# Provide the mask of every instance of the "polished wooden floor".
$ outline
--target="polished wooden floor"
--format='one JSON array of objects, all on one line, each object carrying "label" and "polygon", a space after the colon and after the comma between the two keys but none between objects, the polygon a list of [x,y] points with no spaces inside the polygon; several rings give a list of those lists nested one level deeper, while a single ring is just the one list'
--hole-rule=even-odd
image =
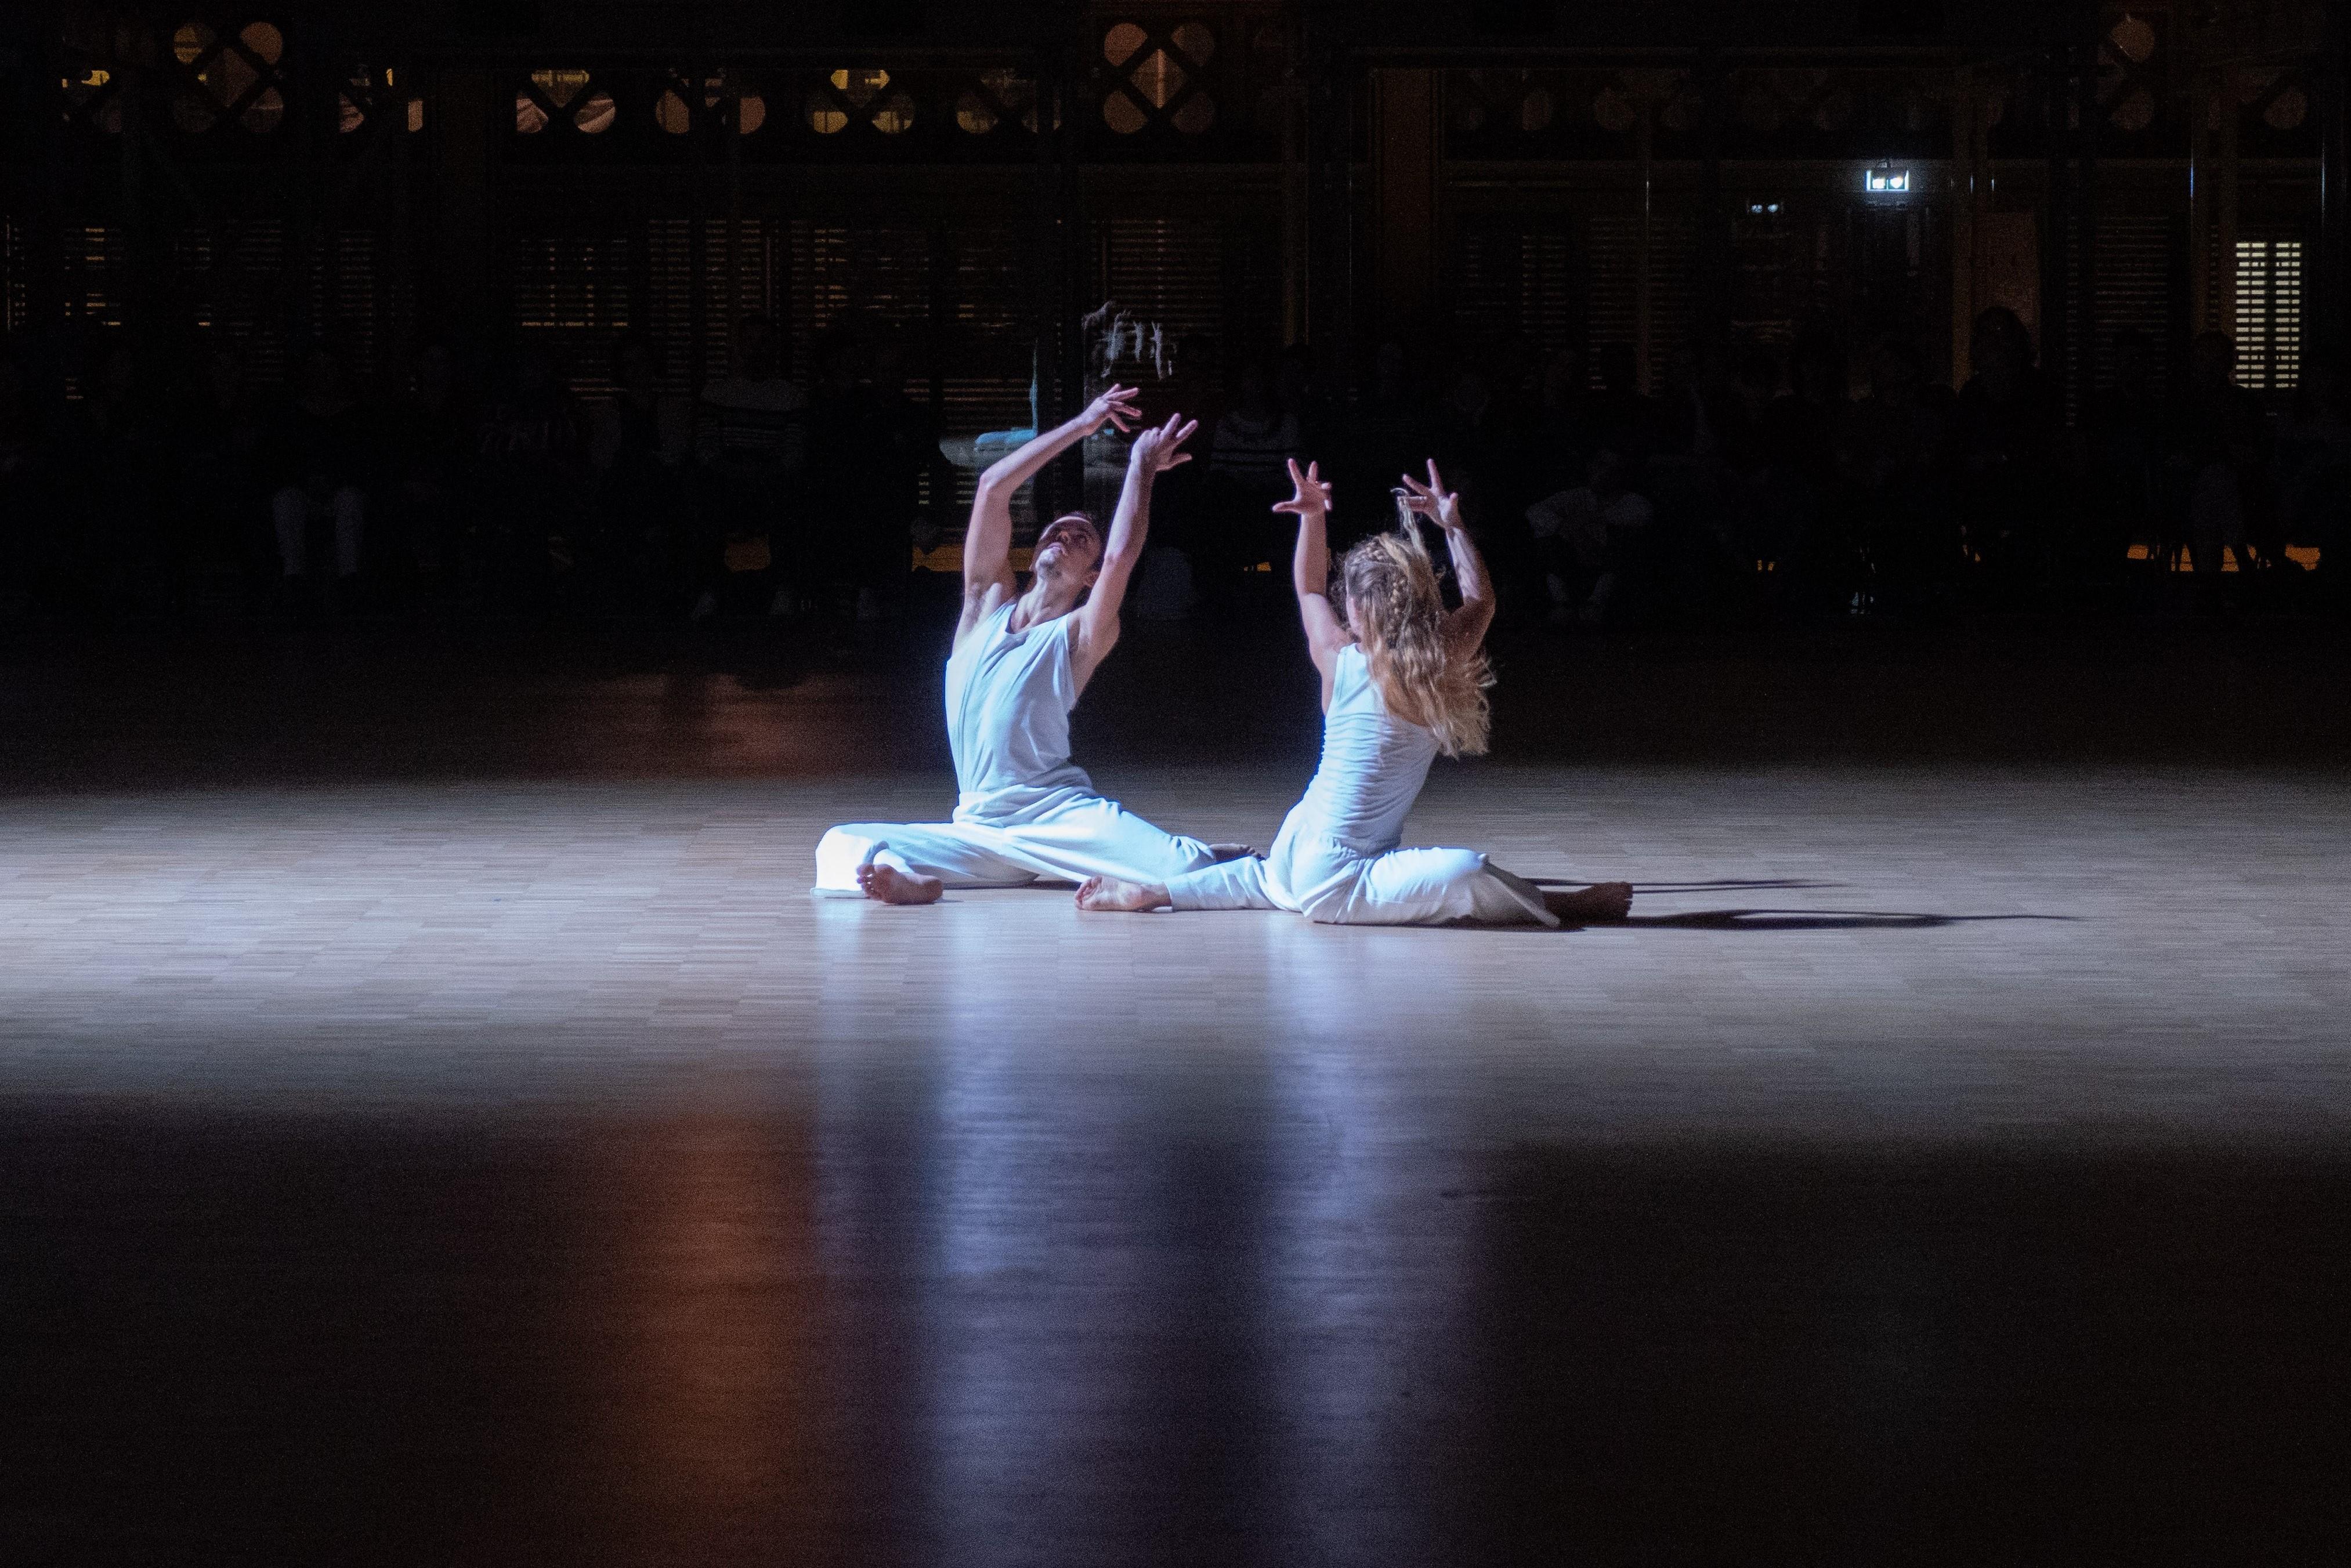
[{"label": "polished wooden floor", "polygon": [[[807,898],[811,844],[830,821],[942,810],[929,674],[908,665],[758,672],[398,658],[272,644],[183,661],[24,662],[0,677],[18,736],[0,824],[0,1558],[14,1563],[1207,1563],[2325,1562],[2349,1533],[2351,1027],[2351,785],[2326,755],[2231,760],[2234,717],[2047,758],[1935,755],[1931,723],[1889,747],[1579,744],[1573,715],[1625,701],[1521,659],[1513,713],[1556,705],[1558,740],[1437,774],[1412,836],[1482,847],[1526,875],[1635,881],[1635,921],[1567,933],[1323,929],[1279,915],[1079,916],[1064,892],[977,893],[913,911]],[[1237,717],[1199,695],[1192,643],[1141,638],[1088,732],[1101,783],[1138,810],[1203,836],[1268,840],[1311,756],[1287,694]],[[1969,684],[1972,659],[1834,677],[1907,715]],[[2105,667],[2043,680],[2032,724],[2091,735]],[[1806,674],[1738,663],[1744,696],[1801,716]]]}]

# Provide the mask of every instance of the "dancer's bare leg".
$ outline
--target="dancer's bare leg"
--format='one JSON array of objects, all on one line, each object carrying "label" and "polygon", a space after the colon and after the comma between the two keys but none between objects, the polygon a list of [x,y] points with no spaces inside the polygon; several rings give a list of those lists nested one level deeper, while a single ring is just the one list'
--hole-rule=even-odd
[{"label": "dancer's bare leg", "polygon": [[1563,921],[1582,923],[1612,922],[1626,917],[1634,892],[1631,883],[1612,881],[1571,892],[1545,891],[1542,895],[1548,911]]},{"label": "dancer's bare leg", "polygon": [[939,900],[943,892],[943,882],[938,878],[903,873],[889,865],[876,862],[870,862],[857,868],[858,885],[869,898],[893,904],[925,904]]},{"label": "dancer's bare leg", "polygon": [[1141,884],[1102,876],[1089,877],[1077,891],[1076,901],[1079,909],[1092,912],[1148,912],[1171,906],[1170,895],[1165,886]]}]

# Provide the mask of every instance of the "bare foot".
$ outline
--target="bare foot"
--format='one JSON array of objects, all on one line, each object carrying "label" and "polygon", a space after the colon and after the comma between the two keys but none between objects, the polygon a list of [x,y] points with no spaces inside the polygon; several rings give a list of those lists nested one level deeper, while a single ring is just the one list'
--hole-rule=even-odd
[{"label": "bare foot", "polygon": [[1614,882],[1596,884],[1573,893],[1546,892],[1543,898],[1551,913],[1565,921],[1583,923],[1598,923],[1622,920],[1627,915],[1634,893],[1630,883]]},{"label": "bare foot", "polygon": [[939,900],[943,891],[943,883],[935,877],[921,877],[901,873],[888,865],[873,862],[858,867],[857,874],[858,884],[869,898],[894,904],[925,904]]},{"label": "bare foot", "polygon": [[1245,844],[1218,843],[1208,846],[1214,862],[1219,863],[1251,856],[1256,852],[1253,846]]},{"label": "bare foot", "polygon": [[1164,887],[1144,885],[1104,877],[1097,876],[1087,879],[1077,891],[1076,903],[1081,910],[1092,912],[1147,912],[1170,905],[1169,895]]}]

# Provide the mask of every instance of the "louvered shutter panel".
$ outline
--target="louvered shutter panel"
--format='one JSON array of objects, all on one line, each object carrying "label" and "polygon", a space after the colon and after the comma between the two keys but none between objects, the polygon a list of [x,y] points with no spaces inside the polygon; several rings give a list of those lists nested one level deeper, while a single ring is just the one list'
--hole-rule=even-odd
[{"label": "louvered shutter panel", "polygon": [[[1011,225],[957,225],[946,239],[952,262],[944,303],[948,316],[937,338],[943,362],[936,369],[942,403],[937,412],[943,435],[966,439],[992,431],[1028,427],[1032,420],[1033,339],[1027,235]],[[977,475],[959,470],[952,507],[959,511],[968,507]]]},{"label": "louvered shutter panel", "polygon": [[[1637,215],[1593,217],[1588,230],[1590,341],[1595,352],[1593,362],[1596,386],[1598,347],[1608,342],[1639,342],[1641,220]],[[1686,218],[1659,216],[1651,221],[1650,271],[1650,351],[1647,371],[1652,387],[1660,386],[1676,356],[1688,347],[1694,332],[1694,225]]]},{"label": "louvered shutter panel", "polygon": [[1583,306],[1574,245],[1562,225],[1541,221],[1505,220],[1464,228],[1457,243],[1454,287],[1454,316],[1458,336],[1469,342],[1522,337],[1548,354],[1570,344],[1583,345]]},{"label": "louvered shutter panel", "polygon": [[2168,216],[2108,216],[2100,219],[2097,239],[2097,333],[2094,384],[2101,390],[2115,385],[2113,342],[2116,334],[2131,329],[2144,334],[2155,348],[2158,392],[2169,373],[2168,360],[2175,307],[2174,227]]},{"label": "louvered shutter panel", "polygon": [[2240,384],[2260,391],[2287,391],[2299,385],[2303,342],[2304,242],[2287,230],[2241,239],[2237,247],[2235,319]]},{"label": "louvered shutter panel", "polygon": [[27,325],[27,280],[26,275],[28,260],[26,251],[24,225],[13,216],[0,224],[0,326],[12,337],[24,332]]},{"label": "louvered shutter panel", "polygon": [[525,337],[556,353],[575,393],[592,397],[611,394],[611,350],[615,339],[632,327],[631,249],[627,234],[608,232],[571,231],[526,235],[517,241],[513,287],[515,324]]}]

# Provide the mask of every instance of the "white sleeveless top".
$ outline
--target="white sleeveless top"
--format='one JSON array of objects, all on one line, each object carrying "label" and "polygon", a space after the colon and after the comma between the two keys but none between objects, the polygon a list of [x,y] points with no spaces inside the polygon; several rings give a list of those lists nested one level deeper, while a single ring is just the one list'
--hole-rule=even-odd
[{"label": "white sleeveless top", "polygon": [[1349,643],[1338,653],[1331,700],[1326,710],[1322,751],[1317,772],[1292,815],[1297,828],[1321,834],[1366,856],[1384,853],[1399,846],[1403,825],[1441,747],[1435,733],[1391,716],[1359,644]]},{"label": "white sleeveless top", "polygon": [[1008,601],[977,625],[946,664],[946,715],[960,793],[955,821],[980,822],[1011,821],[1073,794],[1092,794],[1092,780],[1070,760],[1069,715],[1080,694],[1071,655],[1073,612],[1016,633],[1008,629],[1017,601]]}]

